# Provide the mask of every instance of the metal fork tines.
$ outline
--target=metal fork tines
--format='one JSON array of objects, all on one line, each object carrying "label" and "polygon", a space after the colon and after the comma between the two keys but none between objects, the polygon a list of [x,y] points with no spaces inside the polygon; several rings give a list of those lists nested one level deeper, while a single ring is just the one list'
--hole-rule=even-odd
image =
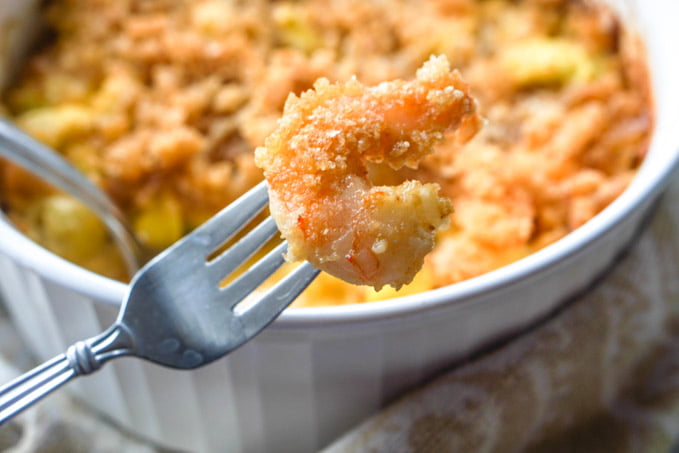
[{"label": "metal fork tines", "polygon": [[[95,337],[75,343],[64,353],[0,388],[0,424],[31,404],[77,376],[93,373],[109,360],[121,356],[132,355],[174,368],[189,369],[204,365],[227,354],[256,335],[278,316],[319,273],[306,261],[261,295],[252,293],[284,263],[285,242],[280,244],[225,286],[222,282],[256,254],[278,231],[273,220],[268,217],[226,249],[220,250],[259,215],[269,203],[265,182],[260,184],[148,263],[134,277],[115,323],[105,332]],[[248,305],[239,305],[247,297]]]}]

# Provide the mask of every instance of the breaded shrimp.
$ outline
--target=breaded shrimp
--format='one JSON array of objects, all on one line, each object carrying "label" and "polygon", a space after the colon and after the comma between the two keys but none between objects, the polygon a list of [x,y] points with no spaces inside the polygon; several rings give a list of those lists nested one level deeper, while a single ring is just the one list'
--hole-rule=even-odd
[{"label": "breaded shrimp", "polygon": [[291,261],[306,259],[318,268],[351,283],[369,285],[378,289],[387,284],[397,288],[411,281],[422,265],[425,255],[433,249],[436,232],[448,225],[452,207],[448,199],[439,196],[439,185],[411,180],[395,186],[377,186],[372,184],[368,174],[368,164],[385,164],[393,169],[416,168],[420,160],[433,151],[433,146],[444,139],[444,133],[456,129],[460,139],[467,139],[476,133],[480,122],[476,112],[476,104],[457,71],[451,71],[445,57],[433,57],[418,70],[415,80],[385,82],[373,87],[366,87],[356,80],[332,84],[326,79],[318,79],[313,88],[300,96],[290,95],[277,128],[255,152],[255,163],[263,169],[269,186],[271,213],[289,246],[286,258]]}]

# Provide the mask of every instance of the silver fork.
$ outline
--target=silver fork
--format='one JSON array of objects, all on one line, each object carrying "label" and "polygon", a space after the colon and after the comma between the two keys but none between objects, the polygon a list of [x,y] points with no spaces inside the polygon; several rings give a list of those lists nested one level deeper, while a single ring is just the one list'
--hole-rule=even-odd
[{"label": "silver fork", "polygon": [[132,276],[138,270],[144,259],[146,252],[134,235],[123,214],[101,189],[93,183],[58,153],[22,131],[8,120],[0,118],[0,156],[20,166],[73,196],[82,202],[98,215],[110,232],[111,236],[118,246],[128,270]]},{"label": "silver fork", "polygon": [[286,245],[284,241],[225,287],[220,284],[277,233],[276,225],[270,217],[260,223],[233,245],[214,258],[209,258],[267,206],[268,196],[265,183],[261,183],[148,263],[134,276],[115,323],[102,334],[71,345],[65,352],[0,388],[0,424],[72,379],[95,372],[107,361],[121,356],[135,356],[166,366],[179,369],[192,369],[209,363],[229,353],[252,338],[276,318],[308,285],[319,272],[306,261],[253,302],[236,307],[283,264]]}]

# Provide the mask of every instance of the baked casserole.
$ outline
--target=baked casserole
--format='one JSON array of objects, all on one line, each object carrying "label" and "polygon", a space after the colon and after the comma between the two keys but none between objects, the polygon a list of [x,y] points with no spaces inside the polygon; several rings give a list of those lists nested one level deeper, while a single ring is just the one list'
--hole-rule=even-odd
[{"label": "baked casserole", "polygon": [[[116,201],[147,248],[161,251],[262,179],[261,170],[254,165],[253,151],[273,131],[289,93],[301,94],[320,77],[342,82],[354,77],[369,86],[385,80],[414,78],[416,70],[433,55],[444,55],[470,85],[486,124],[464,148],[445,141],[418,168],[375,174],[383,184],[394,184],[406,178],[438,183],[454,207],[450,227],[439,233],[436,246],[413,281],[399,291],[351,285],[323,273],[295,303],[299,306],[343,304],[385,299],[449,285],[493,270],[553,243],[594,217],[624,190],[646,154],[653,125],[653,106],[643,50],[637,40],[624,38],[620,22],[609,8],[589,0],[311,0],[289,1],[234,0],[52,0],[44,8],[46,31],[27,61],[25,69],[3,97],[7,114],[23,129],[63,154]],[[30,237],[77,264],[117,279],[126,280],[124,266],[103,226],[86,209],[7,162],[0,162],[0,200],[10,219]]]}]

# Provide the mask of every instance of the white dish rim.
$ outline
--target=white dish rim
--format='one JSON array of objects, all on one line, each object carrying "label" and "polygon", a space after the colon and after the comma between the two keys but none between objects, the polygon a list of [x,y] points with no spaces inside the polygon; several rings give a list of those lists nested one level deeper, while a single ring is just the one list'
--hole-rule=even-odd
[{"label": "white dish rim", "polygon": [[[639,207],[645,201],[663,190],[675,169],[679,167],[679,143],[668,163],[655,178],[639,178],[643,168],[624,193],[606,208],[585,224],[554,243],[524,258],[498,269],[468,280],[418,294],[381,301],[333,306],[294,308],[286,309],[271,327],[276,328],[299,328],[383,320],[431,310],[443,305],[459,304],[511,284],[516,281],[549,268],[583,249],[592,242],[603,236],[616,224],[624,219],[630,211]],[[64,286],[108,305],[119,306],[127,292],[129,285],[89,271],[58,256],[29,239],[4,220],[0,220],[0,240],[5,253],[54,283]]]}]

